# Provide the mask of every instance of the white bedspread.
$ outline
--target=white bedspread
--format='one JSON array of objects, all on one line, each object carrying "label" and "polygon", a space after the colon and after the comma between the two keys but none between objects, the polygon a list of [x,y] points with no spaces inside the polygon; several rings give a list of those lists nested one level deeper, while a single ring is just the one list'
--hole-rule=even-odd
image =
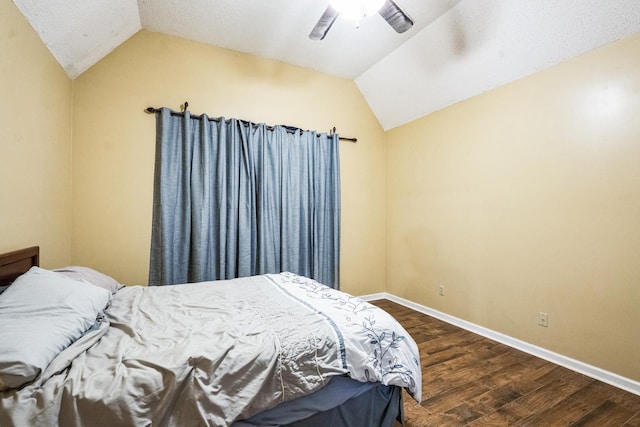
[{"label": "white bedspread", "polygon": [[58,356],[40,378],[23,389],[0,392],[0,426],[63,426],[225,426],[292,399],[306,395],[321,388],[331,376],[346,374],[359,381],[374,381],[404,387],[420,401],[421,375],[417,346],[405,330],[385,312],[361,300],[291,273],[283,273],[224,281],[160,287],[127,287],[117,292],[102,324]]}]

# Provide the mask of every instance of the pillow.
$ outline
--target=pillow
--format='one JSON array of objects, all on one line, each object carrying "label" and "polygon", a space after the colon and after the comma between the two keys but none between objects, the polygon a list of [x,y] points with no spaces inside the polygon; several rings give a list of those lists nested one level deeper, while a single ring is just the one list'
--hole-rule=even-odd
[{"label": "pillow", "polygon": [[75,266],[68,266],[62,268],[53,270],[53,271],[64,275],[70,278],[81,281],[85,281],[94,285],[105,289],[109,291],[113,294],[124,286],[111,277],[87,267]]},{"label": "pillow", "polygon": [[6,290],[9,286],[10,285],[4,285],[0,286],[0,294]]},{"label": "pillow", "polygon": [[84,334],[96,322],[96,318],[111,301],[111,293],[96,286],[88,286],[76,280],[68,278],[58,273],[33,266],[29,271],[16,279],[9,288],[0,295],[0,391],[21,386],[36,379],[40,374],[59,353]]}]

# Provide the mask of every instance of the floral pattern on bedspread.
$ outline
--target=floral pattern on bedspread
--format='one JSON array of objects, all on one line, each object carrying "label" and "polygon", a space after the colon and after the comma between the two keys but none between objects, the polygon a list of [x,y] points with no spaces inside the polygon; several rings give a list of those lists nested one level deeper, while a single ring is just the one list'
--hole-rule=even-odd
[{"label": "floral pattern on bedspread", "polygon": [[419,402],[421,398],[421,369],[417,345],[404,328],[387,313],[375,306],[359,298],[333,289],[314,280],[291,273],[267,275],[283,292],[316,310],[326,318],[336,328],[341,340],[348,342],[343,351],[350,377],[360,381],[377,381],[387,385],[396,385],[405,388],[410,395]]}]

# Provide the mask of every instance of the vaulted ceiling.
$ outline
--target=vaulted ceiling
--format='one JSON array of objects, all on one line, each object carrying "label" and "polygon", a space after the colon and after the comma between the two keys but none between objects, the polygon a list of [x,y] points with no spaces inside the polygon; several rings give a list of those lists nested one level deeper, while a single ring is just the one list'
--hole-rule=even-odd
[{"label": "vaulted ceiling", "polygon": [[141,29],[177,36],[262,57],[269,58],[354,80],[384,129],[389,129],[614,41],[640,31],[640,0],[395,0],[416,23],[407,33],[397,34],[379,15],[365,18],[357,29],[351,22],[338,18],[323,42],[308,39],[309,33],[328,5],[328,0],[78,0],[13,0],[70,78],[77,77]]}]

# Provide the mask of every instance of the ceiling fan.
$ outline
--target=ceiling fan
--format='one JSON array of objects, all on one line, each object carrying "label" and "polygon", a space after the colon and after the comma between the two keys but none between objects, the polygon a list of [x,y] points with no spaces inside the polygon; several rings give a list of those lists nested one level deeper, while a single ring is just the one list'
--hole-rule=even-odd
[{"label": "ceiling fan", "polygon": [[393,0],[329,0],[329,5],[309,35],[309,38],[313,40],[320,40],[324,39],[327,33],[339,15],[356,22],[356,28],[358,22],[363,18],[378,13],[397,33],[402,33],[408,30],[413,25],[413,21]]}]

